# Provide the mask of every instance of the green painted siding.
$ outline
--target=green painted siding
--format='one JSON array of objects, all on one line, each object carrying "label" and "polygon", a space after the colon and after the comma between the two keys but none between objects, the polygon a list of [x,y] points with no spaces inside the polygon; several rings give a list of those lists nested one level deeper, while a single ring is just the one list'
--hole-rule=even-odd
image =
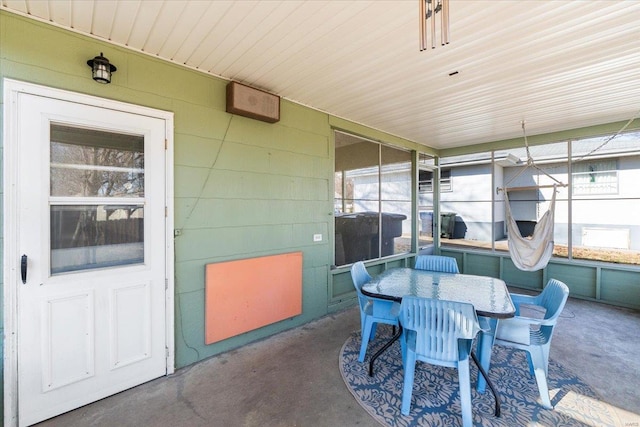
[{"label": "green painted siding", "polygon": [[[334,156],[332,120],[342,128],[409,148],[417,145],[285,100],[281,100],[281,121],[271,124],[225,113],[227,81],[145,55],[2,11],[0,15],[0,78],[10,78],[174,112],[174,182],[175,228],[179,234],[175,239],[175,319],[176,365],[180,367],[323,316],[329,311],[330,266],[333,252],[333,172]],[[303,251],[303,314],[209,346],[204,344],[204,270],[207,263],[262,256],[293,251]],[[92,80],[86,61],[102,51],[118,69],[109,85],[99,85]],[[354,303],[352,286],[348,280],[341,289],[349,305]],[[313,242],[313,234],[323,234],[322,242]]]},{"label": "green painted siding", "polygon": [[[41,84],[171,111],[175,114],[174,152],[175,158],[175,227],[181,234],[175,240],[176,338],[176,362],[179,367],[318,317],[327,312],[326,273],[330,250],[327,238],[332,204],[329,200],[332,164],[328,120],[325,114],[283,101],[281,122],[269,124],[225,113],[225,81],[27,20],[2,13],[2,77],[28,80]],[[303,315],[211,346],[204,345],[204,267],[206,263],[294,251],[304,252]],[[118,68],[110,86],[98,85],[91,80],[86,60],[102,50]],[[322,233],[325,237],[321,243],[312,243],[312,233]],[[324,275],[316,273],[318,269],[325,271],[324,280],[317,282]]]},{"label": "green painted siding", "polygon": [[[10,78],[174,112],[174,186],[175,228],[179,234],[175,239],[175,338],[177,367],[183,367],[210,356],[304,323],[326,314],[329,309],[329,271],[333,250],[333,126],[410,148],[417,145],[285,100],[281,100],[281,121],[271,124],[225,113],[226,81],[145,55],[5,12],[0,12],[0,78]],[[208,346],[204,344],[204,270],[207,263],[267,255],[294,251],[303,251],[303,311],[302,315]],[[118,69],[109,85],[99,85],[92,80],[86,61],[102,51]],[[347,294],[346,303],[354,304],[352,286],[347,280],[339,291]],[[322,242],[313,242],[313,234],[323,234]]]}]

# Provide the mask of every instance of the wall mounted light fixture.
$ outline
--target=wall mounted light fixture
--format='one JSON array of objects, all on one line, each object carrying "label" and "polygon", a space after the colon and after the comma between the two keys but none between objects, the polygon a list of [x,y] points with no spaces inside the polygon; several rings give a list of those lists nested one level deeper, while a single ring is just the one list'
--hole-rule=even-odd
[{"label": "wall mounted light fixture", "polygon": [[103,84],[107,84],[111,82],[111,74],[117,70],[117,69],[114,65],[110,64],[108,59],[104,57],[102,51],[99,56],[97,56],[92,59],[87,61],[87,65],[89,65],[92,69],[92,76],[95,81]]}]

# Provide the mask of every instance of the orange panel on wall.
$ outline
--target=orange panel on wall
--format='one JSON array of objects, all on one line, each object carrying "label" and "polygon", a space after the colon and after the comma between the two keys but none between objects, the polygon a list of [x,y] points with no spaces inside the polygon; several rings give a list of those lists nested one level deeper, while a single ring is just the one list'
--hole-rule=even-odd
[{"label": "orange panel on wall", "polygon": [[206,265],[205,284],[205,343],[209,344],[247,332],[278,321],[293,317],[302,313],[302,252],[294,252],[270,256],[216,263]]}]

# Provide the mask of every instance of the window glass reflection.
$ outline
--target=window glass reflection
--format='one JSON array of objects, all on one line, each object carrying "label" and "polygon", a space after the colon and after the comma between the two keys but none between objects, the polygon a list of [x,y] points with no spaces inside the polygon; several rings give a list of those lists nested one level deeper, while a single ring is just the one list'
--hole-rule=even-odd
[{"label": "window glass reflection", "polygon": [[56,274],[73,271],[141,263],[144,263],[144,210],[142,205],[136,206],[114,206],[108,205],[86,206],[52,206],[50,212],[51,273]]},{"label": "window glass reflection", "polygon": [[51,129],[50,160],[51,164],[50,179],[50,195],[60,197],[144,197],[144,140],[143,136],[121,134],[52,124]]},{"label": "window glass reflection", "polygon": [[335,171],[334,184],[335,244],[335,265],[343,265],[363,260],[368,260],[411,251],[411,153],[336,131]]}]

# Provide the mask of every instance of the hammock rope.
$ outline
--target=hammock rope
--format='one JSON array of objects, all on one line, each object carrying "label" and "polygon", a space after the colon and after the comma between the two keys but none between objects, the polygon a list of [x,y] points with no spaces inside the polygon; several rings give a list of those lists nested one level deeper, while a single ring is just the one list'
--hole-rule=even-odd
[{"label": "hammock rope", "polygon": [[505,184],[503,188],[499,188],[498,191],[503,190],[506,195],[507,186],[516,179],[524,173],[527,169],[532,167],[545,175],[554,181],[554,185],[565,186],[566,185],[536,165],[534,160],[530,152],[525,126],[525,122],[521,120],[521,124],[523,133],[526,152],[527,157],[526,166],[523,168]]}]

